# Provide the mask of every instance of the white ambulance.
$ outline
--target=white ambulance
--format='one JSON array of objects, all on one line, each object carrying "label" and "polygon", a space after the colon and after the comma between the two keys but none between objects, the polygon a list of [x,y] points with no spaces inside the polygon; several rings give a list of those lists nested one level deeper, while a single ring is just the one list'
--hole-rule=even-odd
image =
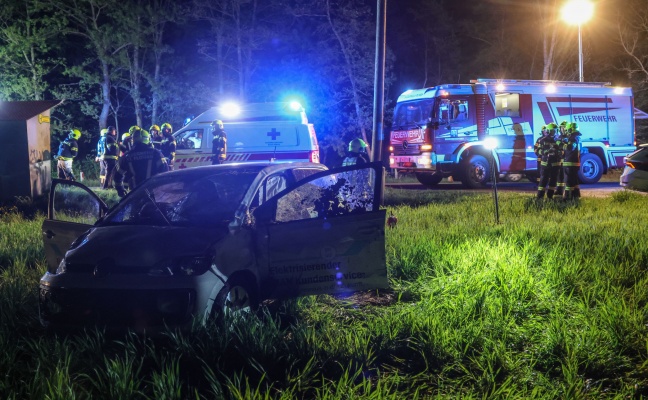
[{"label": "white ambulance", "polygon": [[222,120],[227,134],[227,157],[225,163],[234,163],[254,161],[293,162],[308,162],[319,163],[319,147],[314,128],[308,121],[303,107],[297,102],[290,103],[252,103],[240,106],[230,103],[215,107],[204,112],[174,134],[177,144],[175,169],[182,169],[208,165],[212,165],[212,142],[211,123],[215,120]]}]

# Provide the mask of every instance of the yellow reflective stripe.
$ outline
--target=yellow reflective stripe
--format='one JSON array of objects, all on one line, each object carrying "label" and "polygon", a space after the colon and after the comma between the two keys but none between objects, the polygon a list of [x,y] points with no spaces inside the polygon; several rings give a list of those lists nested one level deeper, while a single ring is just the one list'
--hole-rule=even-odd
[{"label": "yellow reflective stripe", "polygon": [[563,166],[568,166],[566,167],[573,166],[580,166],[580,162],[563,162]]}]

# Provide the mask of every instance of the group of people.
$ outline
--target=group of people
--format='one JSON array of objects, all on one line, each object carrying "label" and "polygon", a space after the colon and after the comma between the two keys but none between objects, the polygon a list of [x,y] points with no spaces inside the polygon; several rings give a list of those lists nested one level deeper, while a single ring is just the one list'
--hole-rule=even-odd
[{"label": "group of people", "polygon": [[[95,161],[100,163],[100,184],[102,189],[115,188],[121,198],[126,194],[126,185],[131,190],[140,185],[147,179],[157,174],[173,170],[176,153],[176,142],[171,124],[165,122],[161,127],[153,124],[148,131],[138,126],[132,126],[118,141],[115,127],[111,126],[101,130],[101,135],[97,145],[97,152]],[[56,157],[58,174],[59,179],[75,180],[72,168],[73,160],[78,154],[78,140],[81,136],[81,132],[77,129],[72,129],[65,140],[60,143],[59,150]],[[221,164],[226,160],[227,144],[227,137],[222,120],[216,120],[211,124],[213,137],[213,158],[212,164]]]},{"label": "group of people", "polygon": [[581,151],[580,140],[581,134],[576,123],[570,123],[563,121],[558,125],[554,122],[542,127],[542,133],[534,145],[534,151],[537,157],[538,165],[538,170],[540,177],[537,195],[539,199],[559,197],[566,200],[576,199],[580,198],[580,191],[578,173],[580,166],[580,155]]}]

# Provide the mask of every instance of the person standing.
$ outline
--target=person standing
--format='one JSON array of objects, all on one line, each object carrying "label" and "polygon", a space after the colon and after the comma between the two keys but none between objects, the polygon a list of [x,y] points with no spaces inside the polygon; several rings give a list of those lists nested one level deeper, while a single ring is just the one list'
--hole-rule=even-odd
[{"label": "person standing", "polygon": [[539,178],[541,173],[542,165],[541,167],[542,157],[542,152],[541,154],[542,147],[542,143],[547,133],[546,125],[543,125],[541,129],[541,134],[540,136],[536,141],[534,145],[534,153],[536,154],[537,166],[537,174],[539,180]]},{"label": "person standing", "polygon": [[106,135],[105,149],[102,160],[105,165],[105,179],[102,183],[102,189],[113,188],[113,180],[116,164],[118,159],[119,149],[116,137],[116,129],[113,127],[109,127],[107,137]]},{"label": "person standing", "polygon": [[169,170],[172,171],[175,159],[176,151],[176,141],[173,135],[173,129],[170,123],[164,123],[161,127],[163,139],[161,143],[160,149],[166,160]]},{"label": "person standing", "polygon": [[578,174],[580,167],[580,158],[581,148],[580,138],[581,134],[576,123],[567,124],[567,132],[568,136],[564,142],[563,147],[564,156],[563,161],[563,167],[565,179],[565,184],[564,199],[567,200],[580,198],[580,191]]},{"label": "person standing", "polygon": [[547,198],[552,199],[556,189],[556,183],[558,171],[559,152],[560,150],[555,138],[557,127],[556,123],[551,123],[546,127],[547,132],[541,143],[541,152],[542,156],[541,167],[541,172],[537,195],[538,199],[544,198],[546,192]]},{"label": "person standing", "polygon": [[76,129],[71,129],[66,140],[60,143],[57,157],[57,166],[58,178],[75,181],[76,180],[74,176],[72,167],[74,158],[78,155],[78,140],[81,136],[81,132]]},{"label": "person standing", "polygon": [[343,161],[342,166],[361,165],[369,163],[370,161],[367,148],[368,147],[365,141],[359,138],[355,138],[349,142],[347,154]]},{"label": "person standing", "polygon": [[211,126],[213,138],[212,143],[212,165],[222,164],[225,162],[227,155],[227,135],[224,129],[224,123],[220,120],[216,120],[212,122]]},{"label": "person standing", "polygon": [[165,158],[159,150],[150,147],[150,135],[145,131],[140,129],[134,132],[133,137],[134,146],[125,156],[120,158],[117,164],[115,174],[115,187],[120,197],[124,197],[126,193],[124,186],[124,181],[126,180],[131,191],[151,177],[169,170]]},{"label": "person standing", "polygon": [[149,132],[151,136],[153,147],[159,150],[161,148],[161,144],[163,139],[160,128],[158,125],[153,124],[150,128]]},{"label": "person standing", "polygon": [[103,155],[105,151],[105,147],[106,139],[109,129],[105,128],[100,130],[100,138],[97,144],[95,162],[99,162],[100,166],[100,187],[103,187],[104,185],[106,173],[106,168],[105,164],[103,160]]},{"label": "person standing", "polygon": [[559,155],[557,183],[556,196],[562,197],[564,194],[565,185],[565,181],[563,165],[563,160],[564,156],[563,151],[563,145],[567,138],[567,121],[562,121],[559,126],[559,133],[557,139],[556,139],[559,144],[560,150]]}]

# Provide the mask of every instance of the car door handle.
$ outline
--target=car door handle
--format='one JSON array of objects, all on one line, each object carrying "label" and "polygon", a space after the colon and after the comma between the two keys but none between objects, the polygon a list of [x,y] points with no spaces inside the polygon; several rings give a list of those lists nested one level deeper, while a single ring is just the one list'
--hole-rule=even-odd
[{"label": "car door handle", "polygon": [[51,230],[47,230],[45,233],[46,237],[49,239],[53,238],[56,234],[52,231]]}]

